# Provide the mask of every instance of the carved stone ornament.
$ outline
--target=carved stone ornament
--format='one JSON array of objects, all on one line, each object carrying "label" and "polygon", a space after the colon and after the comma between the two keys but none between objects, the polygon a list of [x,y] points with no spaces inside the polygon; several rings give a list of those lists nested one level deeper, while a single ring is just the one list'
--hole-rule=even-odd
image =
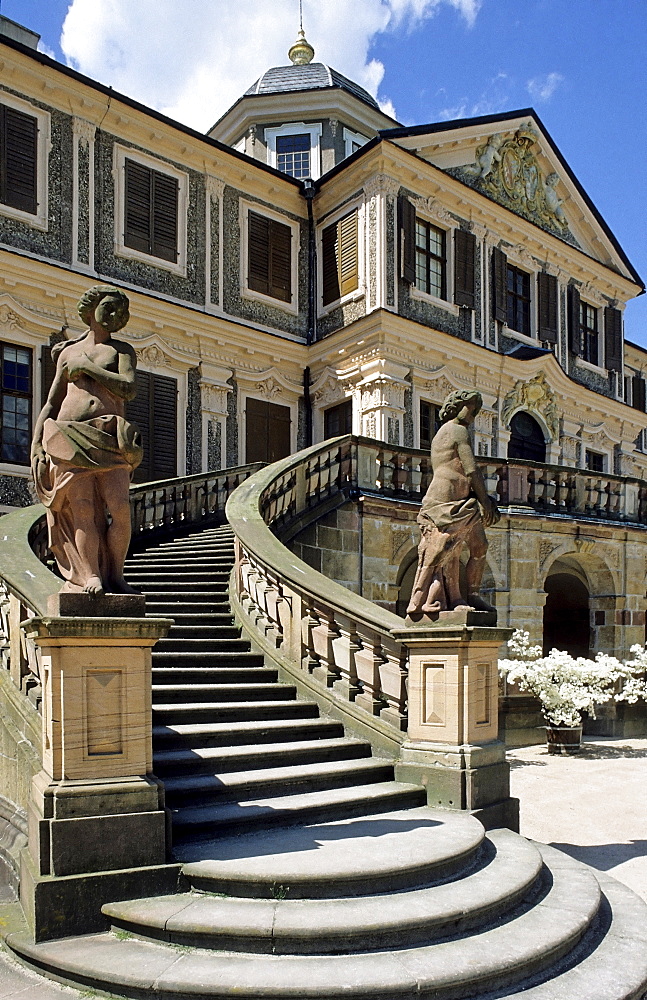
[{"label": "carved stone ornament", "polygon": [[540,564],[543,566],[554,551],[556,547],[555,547],[554,543],[545,539],[539,543],[539,556]]},{"label": "carved stone ornament", "polygon": [[227,401],[228,393],[232,390],[226,388],[205,383],[201,383],[201,405],[203,412],[215,415],[227,415]]},{"label": "carved stone ornament", "polygon": [[206,188],[207,192],[212,199],[221,199],[224,191],[225,185],[224,181],[211,175],[207,175],[206,180]]},{"label": "carved stone ornament", "polygon": [[476,149],[475,163],[451,171],[498,202],[536,223],[562,235],[570,233],[562,199],[557,192],[560,179],[555,171],[545,175],[532,148],[537,142],[538,136],[529,122],[520,127],[514,135],[506,138],[503,133],[495,133]]},{"label": "carved stone ornament", "polygon": [[18,315],[6,305],[2,305],[0,308],[0,324],[5,327],[8,327],[12,330],[18,329],[20,322]]},{"label": "carved stone ornament", "polygon": [[88,144],[94,141],[96,132],[96,125],[84,119],[73,117],[73,132],[74,136]]},{"label": "carved stone ornament", "polygon": [[329,375],[326,378],[323,383],[315,392],[313,398],[315,403],[320,406],[326,406],[341,399],[344,395],[344,388],[340,381]]},{"label": "carved stone ornament", "polygon": [[457,388],[450,383],[446,377],[426,381],[423,385],[424,390],[430,393],[433,402],[442,403],[446,397]]},{"label": "carved stone ornament", "polygon": [[369,180],[364,186],[364,191],[365,195],[369,200],[380,194],[390,195],[395,196],[399,193],[400,185],[399,181],[385,174],[379,174],[369,179]]},{"label": "carved stone ornament", "polygon": [[505,425],[509,428],[511,418],[518,409],[524,409],[541,415],[553,440],[557,439],[559,435],[559,416],[553,391],[542,372],[529,381],[519,380],[512,389],[505,396],[502,408],[502,418]]},{"label": "carved stone ornament", "polygon": [[139,360],[146,365],[161,367],[168,366],[170,362],[167,356],[159,346],[155,345],[151,345],[136,352]]},{"label": "carved stone ornament", "polygon": [[279,382],[274,377],[270,376],[270,377],[257,383],[255,389],[263,398],[270,400],[281,394],[282,388]]}]

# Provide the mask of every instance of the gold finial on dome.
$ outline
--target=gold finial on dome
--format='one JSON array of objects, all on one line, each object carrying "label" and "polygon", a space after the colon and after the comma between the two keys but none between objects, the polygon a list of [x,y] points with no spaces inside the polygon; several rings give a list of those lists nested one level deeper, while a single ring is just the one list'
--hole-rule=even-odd
[{"label": "gold finial on dome", "polygon": [[298,34],[297,40],[290,48],[288,54],[289,58],[294,65],[306,65],[310,63],[314,57],[315,51],[306,38],[302,28]]}]

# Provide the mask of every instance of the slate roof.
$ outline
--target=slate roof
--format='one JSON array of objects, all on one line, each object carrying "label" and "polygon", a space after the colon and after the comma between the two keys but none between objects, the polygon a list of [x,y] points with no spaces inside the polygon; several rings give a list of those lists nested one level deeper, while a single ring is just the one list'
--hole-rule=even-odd
[{"label": "slate roof", "polygon": [[306,65],[289,65],[270,68],[245,92],[245,96],[263,94],[277,93],[335,87],[341,88],[379,111],[378,103],[367,91],[337,71],[322,63],[311,63]]}]

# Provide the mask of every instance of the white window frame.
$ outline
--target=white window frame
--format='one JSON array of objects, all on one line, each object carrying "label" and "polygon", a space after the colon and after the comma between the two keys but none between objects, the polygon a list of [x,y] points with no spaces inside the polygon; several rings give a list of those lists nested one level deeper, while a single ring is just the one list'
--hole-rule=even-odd
[{"label": "white window frame", "polygon": [[367,137],[359,133],[354,132],[344,126],[343,131],[343,138],[345,146],[345,158],[349,157],[353,153],[352,146],[354,144],[359,144],[360,147],[366,144],[369,140]]},{"label": "white window frame", "polygon": [[[189,183],[188,174],[160,160],[134,149],[114,144],[113,172],[115,187],[115,255],[142,261],[157,268],[169,271],[185,278],[187,271],[187,218]],[[137,163],[147,168],[174,178],[178,181],[177,262],[168,261],[125,245],[125,216],[126,206],[125,163],[127,159]]]},{"label": "white window frame", "polygon": [[312,123],[308,124],[302,123],[290,123],[276,128],[265,128],[265,140],[267,148],[268,164],[277,168],[277,160],[276,141],[278,137],[302,134],[308,134],[310,138],[310,177],[314,180],[318,179],[321,175],[320,148],[320,140],[323,126],[319,123]]},{"label": "white window frame", "polygon": [[598,343],[598,364],[593,363],[578,355],[575,358],[577,366],[606,376],[607,372],[605,365],[606,361],[605,354],[605,340],[603,335],[603,326],[604,318],[599,304],[582,297],[580,300],[580,306],[588,306],[594,310],[596,314],[596,319]]},{"label": "white window frame", "polygon": [[[454,290],[454,231],[455,227],[444,225],[430,213],[416,207],[415,216],[445,233],[445,281],[447,298],[443,299],[418,288],[415,280],[410,286],[410,298],[423,301],[446,310],[456,317],[460,316],[460,307],[453,302]],[[417,255],[417,246],[416,235],[414,231],[414,255]]]},{"label": "white window frame", "polygon": [[[333,310],[347,303],[364,299],[366,294],[366,244],[365,233],[366,203],[362,198],[344,205],[318,225],[317,230],[317,317],[323,317]],[[323,305],[323,267],[322,234],[327,228],[353,212],[357,210],[358,220],[358,288],[327,304]]]},{"label": "white window frame", "polygon": [[589,447],[585,441],[583,443],[583,455],[584,463],[586,462],[586,454],[587,452],[601,456],[603,460],[603,468],[602,472],[595,472],[587,467],[586,463],[581,470],[592,475],[601,475],[608,474],[610,468],[612,468],[612,459],[610,453],[605,450],[593,447]]},{"label": "white window frame", "polygon": [[33,228],[48,232],[48,160],[51,149],[51,117],[49,113],[3,90],[0,90],[0,103],[35,118],[37,122],[36,187],[37,210],[35,215],[0,202],[0,214],[25,223]]},{"label": "white window frame", "polygon": [[[300,245],[300,227],[298,223],[283,215],[255,202],[240,199],[239,210],[239,220],[241,236],[240,271],[240,282],[241,296],[247,299],[259,301],[294,315],[298,315],[298,260]],[[250,211],[262,216],[267,217],[289,227],[291,231],[290,267],[291,283],[291,301],[287,302],[250,288],[248,282],[249,215]]]},{"label": "white window frame", "polygon": [[[510,254],[507,254],[506,269],[508,265],[528,275],[529,279],[530,299],[529,315],[530,319],[530,334],[526,334],[508,326],[507,319],[502,325],[502,333],[516,339],[525,344],[531,344],[536,347],[542,345],[538,338],[538,323],[537,308],[538,302],[537,279],[537,271],[533,270]],[[507,311],[507,273],[506,275],[506,313]]]}]

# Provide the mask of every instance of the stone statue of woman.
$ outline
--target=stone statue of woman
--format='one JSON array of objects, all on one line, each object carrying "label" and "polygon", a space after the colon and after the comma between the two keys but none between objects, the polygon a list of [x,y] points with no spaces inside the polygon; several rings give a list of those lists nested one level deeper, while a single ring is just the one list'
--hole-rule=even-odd
[{"label": "stone statue of woman", "polygon": [[65,581],[60,593],[135,593],[124,580],[123,569],[131,534],[129,486],[133,470],[140,464],[143,454],[139,429],[124,418],[125,403],[135,397],[136,354],[129,344],[112,338],[129,320],[129,300],[119,289],[98,284],[87,291],[78,303],[78,312],[89,328],[78,338],[55,345],[51,353],[57,369],[48,397],[36,423],[31,450],[32,469],[38,496],[46,507],[50,547]]},{"label": "stone statue of woman", "polygon": [[[468,429],[482,406],[482,396],[476,391],[456,391],[446,398],[439,414],[442,424],[432,440],[431,453],[433,477],[424,499],[417,519],[421,529],[418,566],[407,614],[411,620],[418,621],[424,616],[435,616],[442,611],[495,611],[479,594],[488,545],[484,529],[501,519],[495,501],[488,495],[471,446]],[[466,568],[466,597],[460,591],[460,554],[464,544],[469,548],[469,558]]]}]

